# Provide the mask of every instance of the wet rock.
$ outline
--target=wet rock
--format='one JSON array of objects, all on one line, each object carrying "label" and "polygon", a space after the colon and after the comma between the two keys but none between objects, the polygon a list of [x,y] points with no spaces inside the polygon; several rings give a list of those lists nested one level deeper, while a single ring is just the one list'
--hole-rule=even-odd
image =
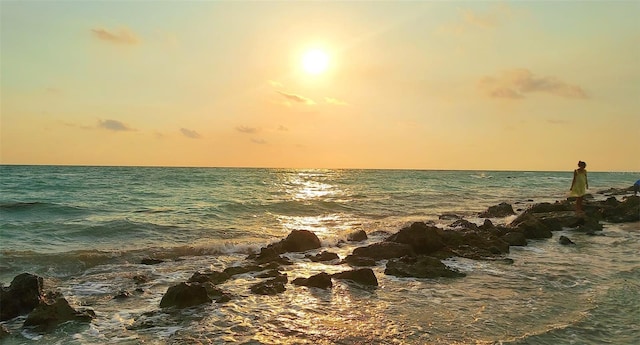
[{"label": "wet rock", "polygon": [[353,252],[353,256],[368,257],[377,260],[395,258],[413,254],[413,250],[411,246],[407,244],[392,242],[388,242],[384,241],[386,242],[381,242],[372,244],[368,246],[355,248]]},{"label": "wet rock", "polygon": [[212,283],[208,282],[202,284],[207,292],[207,295],[218,303],[222,303],[230,301],[232,299],[232,295],[223,291]]},{"label": "wet rock", "polygon": [[270,245],[269,247],[261,248],[260,254],[255,254],[249,255],[248,259],[250,259],[260,264],[265,264],[272,263],[284,265],[291,265],[293,264],[288,258],[280,256],[282,248],[278,246],[274,246]]},{"label": "wet rock", "polygon": [[21,315],[27,314],[37,307],[42,299],[43,289],[43,278],[29,273],[22,273],[14,278],[8,287],[2,287],[0,291],[0,321],[5,321]]},{"label": "wet rock", "polygon": [[62,297],[58,297],[52,304],[42,303],[31,312],[26,319],[22,327],[32,327],[38,331],[50,331],[60,324],[68,321],[89,322],[97,315],[91,310],[77,311],[71,307],[66,299]]},{"label": "wet rock", "polygon": [[444,277],[463,277],[465,274],[449,268],[439,260],[435,258],[427,256],[422,256],[418,257],[407,257],[389,260],[386,265],[385,274],[401,277],[431,278]]},{"label": "wet rock", "polygon": [[128,291],[121,291],[113,297],[113,299],[118,300],[126,299],[131,297],[132,295],[132,293]]},{"label": "wet rock", "polygon": [[313,262],[319,262],[330,261],[339,259],[339,258],[338,254],[332,252],[324,251],[323,252],[312,256],[313,255],[305,255],[305,257],[309,259]]},{"label": "wet rock", "polygon": [[209,282],[215,284],[219,284],[224,282],[232,276],[227,272],[213,271],[211,272],[207,272],[203,273],[199,272],[196,272],[189,278],[188,282],[193,282],[202,283]]},{"label": "wet rock", "polygon": [[486,211],[479,214],[479,217],[486,218],[502,218],[511,215],[516,215],[511,205],[503,202],[497,205],[489,207]]},{"label": "wet rock", "polygon": [[608,222],[615,223],[633,222],[640,221],[640,196],[627,196],[620,202],[615,203],[611,202],[608,204],[605,202],[598,204],[598,210],[601,214],[604,220]]},{"label": "wet rock", "polygon": [[[387,238],[386,241],[409,245],[416,254],[427,254],[443,248],[444,244],[439,234],[439,229],[434,226],[429,226],[423,222],[414,222],[411,226],[403,228],[401,230]],[[404,255],[387,257],[385,258],[400,257]],[[373,257],[375,256],[367,255]]]},{"label": "wet rock", "polygon": [[509,225],[516,229],[524,235],[526,239],[539,239],[548,238],[552,237],[552,233],[550,229],[535,216],[531,214],[525,214],[525,216],[520,216]]},{"label": "wet rock", "polygon": [[331,276],[328,274],[323,272],[312,276],[308,278],[297,278],[292,281],[292,284],[311,287],[315,287],[323,289],[332,288],[332,283]]},{"label": "wet rock", "polygon": [[170,287],[162,298],[160,305],[161,308],[174,307],[181,309],[205,303],[211,303],[212,301],[209,297],[206,288],[200,283],[194,282],[188,283],[182,282],[180,284]]},{"label": "wet rock", "polygon": [[501,239],[506,242],[511,246],[525,246],[527,245],[527,241],[525,236],[522,232],[516,231],[511,231],[502,236]]},{"label": "wet rock", "polygon": [[141,260],[141,264],[146,265],[154,265],[159,264],[164,262],[164,260],[152,258],[145,258]]},{"label": "wet rock", "polygon": [[489,219],[485,219],[484,223],[478,228],[485,231],[487,231],[495,229],[495,227],[493,223]]},{"label": "wet rock", "polygon": [[334,274],[331,277],[335,279],[339,279],[350,280],[357,283],[364,285],[373,286],[378,286],[378,282],[376,277],[372,269],[368,268],[362,268],[360,269],[352,270]]},{"label": "wet rock", "polygon": [[10,336],[11,334],[4,324],[0,324],[0,340],[6,338]]},{"label": "wet rock", "polygon": [[368,237],[365,231],[363,230],[358,230],[348,234],[347,239],[349,241],[353,242],[357,242],[364,241],[368,239]]},{"label": "wet rock", "polygon": [[275,295],[282,292],[286,291],[285,285],[287,281],[286,275],[284,275],[284,280],[280,277],[278,277],[271,279],[255,284],[250,287],[250,291],[255,294],[264,295]]},{"label": "wet rock", "polygon": [[447,213],[439,215],[439,219],[442,220],[455,220],[462,219],[463,217],[459,215],[451,213]]},{"label": "wet rock", "polygon": [[565,245],[575,245],[575,244],[572,240],[565,236],[560,236],[559,241],[560,244]]},{"label": "wet rock", "polygon": [[132,277],[132,278],[136,284],[143,284],[148,282],[149,281],[149,277],[141,274],[142,275],[136,275]]},{"label": "wet rock", "polygon": [[466,230],[478,230],[478,226],[476,224],[464,219],[461,219],[456,221],[449,226],[452,228],[458,228]]},{"label": "wet rock", "polygon": [[362,256],[348,255],[340,264],[344,263],[348,264],[352,266],[375,266],[377,261],[373,258]]}]

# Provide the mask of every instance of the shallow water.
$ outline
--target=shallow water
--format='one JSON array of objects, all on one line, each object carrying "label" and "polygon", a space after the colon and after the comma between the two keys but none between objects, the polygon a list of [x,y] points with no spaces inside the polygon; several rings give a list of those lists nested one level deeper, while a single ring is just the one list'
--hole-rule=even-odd
[{"label": "shallow water", "polygon": [[[511,247],[512,265],[503,260],[482,261],[454,258],[444,262],[468,274],[462,279],[407,279],[384,275],[384,261],[374,268],[380,286],[373,290],[334,279],[334,288],[326,290],[288,285],[284,293],[274,296],[251,295],[249,286],[261,280],[253,273],[243,274],[219,286],[235,296],[229,303],[209,304],[179,311],[161,310],[158,304],[168,287],[188,279],[195,272],[245,264],[245,256],[265,244],[282,239],[292,228],[316,231],[326,249],[344,258],[357,246],[337,242],[353,229],[364,229],[371,237],[365,244],[382,240],[386,234],[375,231],[395,232],[412,220],[433,221],[445,227],[453,221],[439,220],[439,214],[454,213],[480,223],[475,213],[504,200],[521,209],[532,203],[562,198],[570,183],[571,173],[387,171],[315,171],[238,169],[50,167],[2,167],[0,275],[5,286],[20,272],[33,272],[44,277],[47,290],[60,290],[74,307],[94,309],[98,317],[89,325],[65,324],[50,334],[34,334],[20,328],[24,317],[3,323],[17,335],[1,342],[5,344],[95,344],[106,343],[133,344],[485,344],[640,344],[640,224],[607,224],[600,237],[566,231],[554,233],[553,239],[533,241],[526,248]],[[290,280],[322,272],[332,273],[347,270],[348,266],[309,262],[302,254],[287,254],[296,264],[283,267]],[[631,185],[635,175],[619,173],[594,173],[590,175],[592,191]],[[570,237],[577,245],[563,247],[556,242],[560,234]],[[147,256],[167,260],[153,266],[139,264]],[[132,278],[142,274],[150,280],[137,285]],[[114,299],[122,290],[133,294],[129,299]],[[493,219],[497,224],[509,219]]]}]

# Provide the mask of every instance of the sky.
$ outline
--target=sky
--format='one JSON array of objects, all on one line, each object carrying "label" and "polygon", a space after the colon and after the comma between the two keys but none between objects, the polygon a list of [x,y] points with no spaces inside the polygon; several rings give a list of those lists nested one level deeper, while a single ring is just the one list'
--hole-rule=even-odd
[{"label": "sky", "polygon": [[[0,164],[8,164],[399,169],[571,171],[581,159],[591,171],[640,171],[640,1],[379,1],[321,2],[297,1],[0,1]],[[326,56],[326,69],[320,66],[312,73],[304,69],[304,55],[312,49]]]}]

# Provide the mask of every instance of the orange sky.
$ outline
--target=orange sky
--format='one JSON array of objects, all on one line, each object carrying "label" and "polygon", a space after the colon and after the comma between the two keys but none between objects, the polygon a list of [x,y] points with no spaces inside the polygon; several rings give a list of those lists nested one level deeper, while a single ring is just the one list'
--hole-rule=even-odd
[{"label": "orange sky", "polygon": [[[640,28],[635,21],[640,13],[639,2],[151,2],[2,2],[1,7],[1,84],[0,163],[5,164],[42,164],[338,168],[459,169],[478,170],[573,170],[578,159],[586,161],[592,171],[640,171]],[[303,55],[314,48],[327,54],[327,70],[315,75],[303,70]]]}]

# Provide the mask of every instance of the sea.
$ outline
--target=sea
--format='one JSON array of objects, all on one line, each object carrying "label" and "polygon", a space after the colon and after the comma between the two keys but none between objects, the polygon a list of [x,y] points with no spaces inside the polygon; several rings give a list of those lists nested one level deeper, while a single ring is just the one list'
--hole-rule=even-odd
[{"label": "sea", "polygon": [[[2,323],[13,334],[0,340],[4,344],[440,344],[640,344],[640,223],[606,224],[596,237],[566,229],[545,240],[530,240],[526,247],[513,247],[503,260],[446,259],[445,264],[466,273],[466,277],[429,279],[401,278],[384,275],[385,261],[373,267],[380,286],[368,289],[348,281],[334,280],[334,287],[325,290],[287,284],[285,292],[272,296],[254,295],[248,287],[262,280],[253,272],[239,275],[218,286],[233,296],[229,302],[205,304],[180,310],[159,308],[160,301],[169,287],[188,280],[195,273],[248,264],[247,256],[299,229],[313,231],[321,240],[322,248],[308,253],[285,253],[295,264],[281,267],[290,280],[322,272],[335,273],[351,269],[335,262],[313,263],[304,256],[327,250],[344,258],[357,247],[377,242],[415,221],[424,221],[449,229],[457,216],[482,225],[478,213],[504,201],[520,213],[532,204],[566,199],[573,172],[483,171],[355,170],[143,167],[44,166],[0,165],[0,281],[6,288],[17,274],[27,272],[43,277],[46,291],[60,291],[76,310],[92,309],[97,316],[91,323],[66,323],[46,334],[22,327],[24,315]],[[596,200],[609,197],[603,190],[629,187],[640,177],[639,173],[589,172],[589,190]],[[344,241],[349,233],[363,229],[370,238],[360,243]],[[568,247],[557,243],[562,234],[577,244]],[[508,224],[515,216],[491,219],[494,224]],[[154,265],[141,264],[146,257],[163,261]],[[147,282],[136,283],[133,276],[147,276]]]}]

